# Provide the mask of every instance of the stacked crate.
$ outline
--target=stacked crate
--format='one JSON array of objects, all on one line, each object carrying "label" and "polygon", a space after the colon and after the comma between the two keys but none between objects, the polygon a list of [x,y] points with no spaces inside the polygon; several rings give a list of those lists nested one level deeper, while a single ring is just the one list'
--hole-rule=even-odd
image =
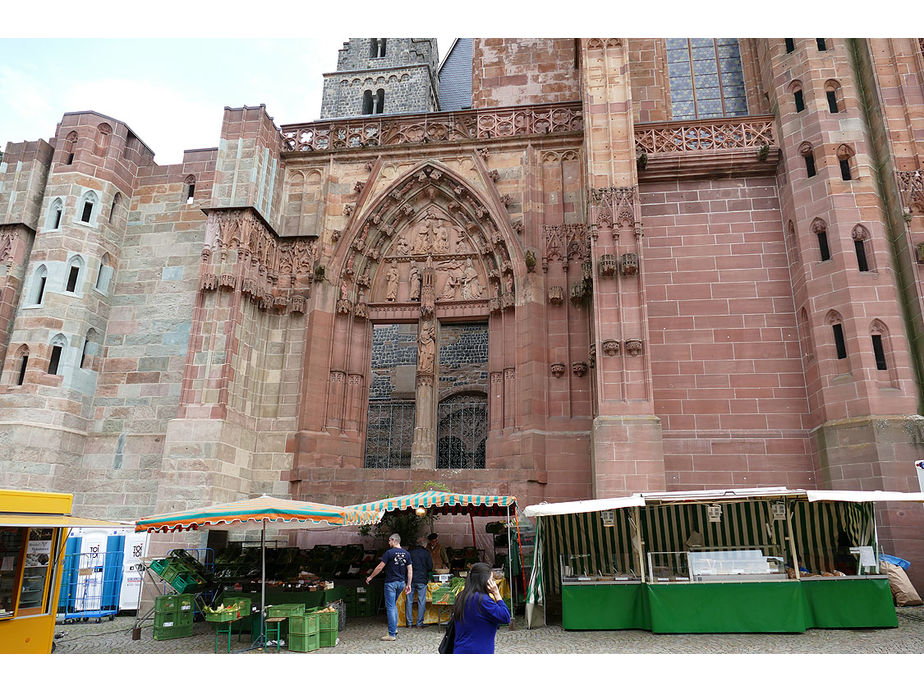
[{"label": "stacked crate", "polygon": [[337,643],[339,620],[339,613],[335,610],[333,611],[319,612],[316,614],[320,617],[319,624],[319,641],[320,647],[334,647]]},{"label": "stacked crate", "polygon": [[308,652],[317,650],[320,646],[320,615],[316,613],[309,613],[301,615],[290,616],[288,620],[289,628],[287,643],[290,650],[300,652]]},{"label": "stacked crate", "polygon": [[193,623],[193,595],[167,595],[156,597],[155,602],[155,611],[154,640],[166,640],[192,636]]}]

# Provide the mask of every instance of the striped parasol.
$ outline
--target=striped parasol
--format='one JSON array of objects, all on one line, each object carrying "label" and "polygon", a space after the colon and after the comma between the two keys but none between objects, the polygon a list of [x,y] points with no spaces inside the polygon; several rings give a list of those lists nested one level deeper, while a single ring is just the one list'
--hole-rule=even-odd
[{"label": "striped parasol", "polygon": [[135,532],[175,531],[196,530],[203,526],[255,522],[309,523],[318,525],[339,526],[364,525],[378,522],[381,518],[381,511],[350,508],[311,502],[282,499],[264,495],[257,498],[240,500],[206,507],[150,516],[139,520],[135,524]]},{"label": "striped parasol", "polygon": [[430,509],[439,514],[466,514],[483,516],[488,515],[506,515],[510,507],[517,505],[515,496],[462,494],[432,490],[374,501],[346,507],[353,510],[380,512],[393,512],[410,511],[419,508]]}]

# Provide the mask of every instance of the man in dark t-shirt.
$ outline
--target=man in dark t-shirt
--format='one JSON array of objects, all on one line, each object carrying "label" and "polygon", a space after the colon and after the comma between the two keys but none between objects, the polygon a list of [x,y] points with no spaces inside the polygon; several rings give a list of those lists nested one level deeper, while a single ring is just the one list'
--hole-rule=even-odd
[{"label": "man in dark t-shirt", "polygon": [[412,607],[416,597],[418,608],[418,615],[416,625],[419,629],[424,627],[424,619],[426,606],[427,584],[428,578],[433,569],[433,561],[424,536],[418,539],[418,545],[410,550],[413,570],[412,591],[408,596],[406,603],[406,622],[409,628],[413,623],[412,618]]},{"label": "man in dark t-shirt", "polygon": [[401,536],[393,533],[389,538],[389,548],[383,555],[379,563],[373,571],[366,579],[367,585],[380,571],[385,570],[385,579],[384,592],[388,629],[388,634],[382,637],[381,640],[390,641],[396,640],[397,632],[397,610],[396,601],[399,592],[403,589],[406,595],[410,595],[413,572],[411,556],[407,551],[401,548]]}]

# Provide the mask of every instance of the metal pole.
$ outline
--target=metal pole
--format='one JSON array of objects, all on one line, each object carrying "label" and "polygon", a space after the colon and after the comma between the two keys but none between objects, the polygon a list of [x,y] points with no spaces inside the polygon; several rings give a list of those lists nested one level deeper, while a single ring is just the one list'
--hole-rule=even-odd
[{"label": "metal pole", "polygon": [[505,525],[507,533],[507,561],[508,565],[507,576],[511,597],[511,618],[512,618],[515,601],[515,583],[512,568],[512,550],[510,524],[510,508],[508,504],[506,511],[506,523]]},{"label": "metal pole", "polygon": [[639,567],[641,575],[641,581],[646,583],[645,560],[640,528],[640,511],[638,507],[634,507],[635,525],[635,530],[638,548],[637,555]]},{"label": "metal pole", "polygon": [[265,615],[266,611],[265,596],[265,579],[266,575],[265,562],[265,527],[266,521],[264,518],[262,522],[261,537],[261,608],[260,613],[261,623],[260,642],[266,647],[265,632]]},{"label": "metal pole", "polygon": [[792,526],[790,508],[788,499],[784,499],[786,514],[786,523],[789,542],[792,558],[795,576],[795,580],[800,580],[800,570]]}]

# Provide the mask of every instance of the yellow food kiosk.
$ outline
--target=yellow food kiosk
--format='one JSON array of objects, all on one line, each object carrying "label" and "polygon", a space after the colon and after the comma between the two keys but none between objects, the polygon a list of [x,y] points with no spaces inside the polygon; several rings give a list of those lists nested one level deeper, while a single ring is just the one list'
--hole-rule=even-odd
[{"label": "yellow food kiosk", "polygon": [[0,489],[0,654],[51,653],[56,611],[61,579],[61,570],[68,527],[120,527],[115,523],[70,516],[73,498],[71,494],[36,492]]}]

